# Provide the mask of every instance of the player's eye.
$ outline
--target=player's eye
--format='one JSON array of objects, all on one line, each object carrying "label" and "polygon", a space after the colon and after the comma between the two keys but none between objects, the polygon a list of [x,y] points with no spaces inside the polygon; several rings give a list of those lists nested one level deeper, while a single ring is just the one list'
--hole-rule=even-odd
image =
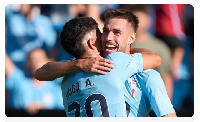
[{"label": "player's eye", "polygon": [[114,31],[115,36],[116,35],[119,35],[120,33],[120,31]]}]

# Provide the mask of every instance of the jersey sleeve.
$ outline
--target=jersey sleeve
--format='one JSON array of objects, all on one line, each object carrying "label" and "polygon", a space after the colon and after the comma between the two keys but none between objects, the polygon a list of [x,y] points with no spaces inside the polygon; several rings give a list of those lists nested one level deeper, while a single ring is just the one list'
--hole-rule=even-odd
[{"label": "jersey sleeve", "polygon": [[[167,94],[165,86],[163,81],[160,75],[157,71],[153,70],[149,70],[143,73],[149,77],[144,80],[142,80],[146,82],[140,82],[140,85],[147,88],[141,88],[145,90],[145,94],[148,96],[149,100],[150,103],[152,108],[157,116],[158,117],[159,117],[172,113],[176,112],[175,111]],[[143,74],[141,73],[139,73],[138,77],[143,77]]]},{"label": "jersey sleeve", "polygon": [[122,80],[124,81],[126,80],[135,73],[140,72],[143,70],[143,59],[141,53],[136,53],[131,56],[121,52],[115,52],[117,53],[113,53],[107,56],[107,59],[109,59],[113,61],[114,63],[115,68],[117,68],[118,72],[121,74],[123,74]]}]

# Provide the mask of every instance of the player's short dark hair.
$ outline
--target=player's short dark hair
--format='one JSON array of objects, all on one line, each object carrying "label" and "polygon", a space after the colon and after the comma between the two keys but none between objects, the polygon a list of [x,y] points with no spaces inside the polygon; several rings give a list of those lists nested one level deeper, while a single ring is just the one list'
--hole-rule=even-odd
[{"label": "player's short dark hair", "polygon": [[60,43],[65,51],[67,52],[76,58],[78,58],[85,53],[86,50],[85,49],[81,42],[86,34],[91,31],[98,28],[98,24],[93,18],[89,17],[76,17],[76,18],[69,20],[71,21],[66,22],[60,34]]},{"label": "player's short dark hair", "polygon": [[139,21],[138,22],[138,17],[136,16],[130,11],[123,9],[113,9],[115,10],[108,11],[105,15],[105,20],[115,18],[121,18],[127,20],[132,26],[134,30],[134,32],[137,32]]}]

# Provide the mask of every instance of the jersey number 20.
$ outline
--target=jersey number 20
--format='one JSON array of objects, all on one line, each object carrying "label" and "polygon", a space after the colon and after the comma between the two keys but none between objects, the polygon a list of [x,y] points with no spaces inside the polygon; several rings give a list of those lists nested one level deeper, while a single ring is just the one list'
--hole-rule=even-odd
[{"label": "jersey number 20", "polygon": [[[101,112],[103,117],[109,117],[108,107],[107,102],[104,96],[100,94],[93,94],[91,95],[86,99],[85,106],[86,113],[88,117],[93,117],[93,114],[91,108],[91,103],[94,101],[98,100],[100,102],[100,106]],[[81,107],[79,103],[78,102],[75,102],[71,103],[68,107],[68,112],[70,112],[75,109],[75,117],[80,117],[80,109]]]}]

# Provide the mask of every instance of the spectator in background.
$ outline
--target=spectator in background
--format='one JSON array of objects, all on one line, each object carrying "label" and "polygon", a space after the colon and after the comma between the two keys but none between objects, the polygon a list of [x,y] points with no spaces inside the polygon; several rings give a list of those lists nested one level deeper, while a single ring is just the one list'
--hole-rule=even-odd
[{"label": "spectator in background", "polygon": [[156,5],[156,25],[155,32],[156,36],[165,42],[169,47],[171,51],[172,59],[172,70],[173,78],[177,80],[180,78],[180,71],[179,71],[183,57],[184,53],[184,47],[183,49],[185,37],[184,29],[182,21],[183,9],[184,11],[185,4],[159,4],[161,5]]},{"label": "spectator in background", "polygon": [[187,4],[186,3],[185,8],[183,11],[183,23],[185,30],[185,35],[186,35],[184,47],[184,54],[183,59],[181,63],[180,72],[180,78],[177,80],[176,81],[174,85],[175,87],[174,92],[174,96],[172,102],[176,110],[177,109],[179,111],[184,111],[184,109],[191,112],[194,112],[194,7],[191,5]]},{"label": "spectator in background", "polygon": [[[62,47],[60,46],[59,41],[59,33],[61,32],[62,28],[65,23],[66,22],[75,17],[85,16],[86,12],[86,4],[53,4],[51,7],[51,12],[48,14],[46,15],[49,15],[53,22],[54,30],[56,31],[57,37],[56,37],[57,39],[56,44],[53,50],[54,50],[53,56],[57,61],[68,60],[69,60],[74,57],[64,51]],[[42,11],[45,11],[43,8]],[[46,13],[44,12],[43,12],[41,13]]]},{"label": "spectator in background", "polygon": [[101,32],[103,32],[104,22],[105,20],[104,15],[107,11],[118,8],[120,6],[117,4],[99,4],[101,5],[97,4],[87,4],[86,7],[86,15],[87,17],[91,17],[95,19],[97,21],[98,25],[99,28]]},{"label": "spectator in background", "polygon": [[20,69],[11,61],[9,57],[5,53],[5,63],[6,61],[5,68],[6,82],[5,84],[7,89],[8,89],[10,97],[9,101],[10,105],[11,108],[18,109],[24,109],[28,112],[33,115],[37,113],[38,110],[43,109],[51,109],[49,110],[56,109],[64,109],[62,101],[62,95],[60,87],[60,84],[56,84],[59,82],[42,82],[34,78],[34,73],[36,69],[40,67],[49,61],[51,61],[47,58],[46,54],[43,49],[37,49],[30,52],[27,57],[27,63],[26,61],[27,66],[29,69],[29,76],[31,77],[26,77],[21,69]]},{"label": "spectator in background", "polygon": [[[16,108],[30,108],[31,105],[28,107],[28,99],[35,99],[33,95],[24,96],[29,93],[29,91],[34,85],[30,82],[33,76],[29,75],[29,70],[26,64],[27,60],[27,55],[33,50],[37,48],[41,48],[46,51],[47,55],[51,55],[52,48],[54,47],[56,40],[56,34],[53,28],[51,20],[47,17],[40,14],[40,6],[35,4],[17,4],[13,5],[7,5],[5,9],[6,35],[6,41],[5,45],[6,53],[6,63],[5,61],[6,69],[6,95],[8,104],[6,105],[9,107]],[[20,91],[22,87],[27,88],[22,92]],[[9,62],[13,62],[10,65]],[[10,66],[10,68],[7,67]]]},{"label": "spectator in background", "polygon": [[162,59],[162,63],[160,67],[156,68],[156,70],[160,73],[166,87],[167,93],[170,99],[172,98],[173,92],[173,81],[171,73],[171,57],[170,50],[166,44],[164,42],[150,34],[149,35],[148,29],[150,28],[151,24],[151,19],[150,14],[151,10],[149,6],[147,5],[134,5],[130,6],[132,12],[138,17],[139,21],[139,26],[136,37],[136,41],[131,45],[131,48],[145,48],[150,50],[160,55]]},{"label": "spectator in background", "polygon": [[[66,22],[75,17],[85,16],[86,10],[86,4],[51,4],[53,5],[48,6],[50,5],[42,5],[41,9],[41,13],[43,13],[51,18],[51,19],[53,23],[54,28],[57,32],[61,32],[62,28],[65,23]],[[47,13],[46,8],[50,9],[49,10]]]},{"label": "spectator in background", "polygon": [[100,9],[100,5],[96,4],[88,4],[87,6],[86,15],[87,17],[91,17],[95,19],[96,20],[98,24],[98,28],[99,28],[101,32],[103,32],[104,22],[101,20],[100,15],[101,17]]},{"label": "spectator in background", "polygon": [[50,55],[53,47],[54,47],[56,40],[56,34],[54,30],[53,29],[51,21],[48,17],[41,15],[39,11],[40,11],[39,6],[35,4],[18,4],[18,10],[13,10],[13,5],[8,5],[5,9],[6,32],[6,51],[8,56],[15,65],[25,73],[28,72],[26,65],[23,65],[26,63],[27,55],[31,50],[38,48],[42,48],[46,51],[48,55]]}]

